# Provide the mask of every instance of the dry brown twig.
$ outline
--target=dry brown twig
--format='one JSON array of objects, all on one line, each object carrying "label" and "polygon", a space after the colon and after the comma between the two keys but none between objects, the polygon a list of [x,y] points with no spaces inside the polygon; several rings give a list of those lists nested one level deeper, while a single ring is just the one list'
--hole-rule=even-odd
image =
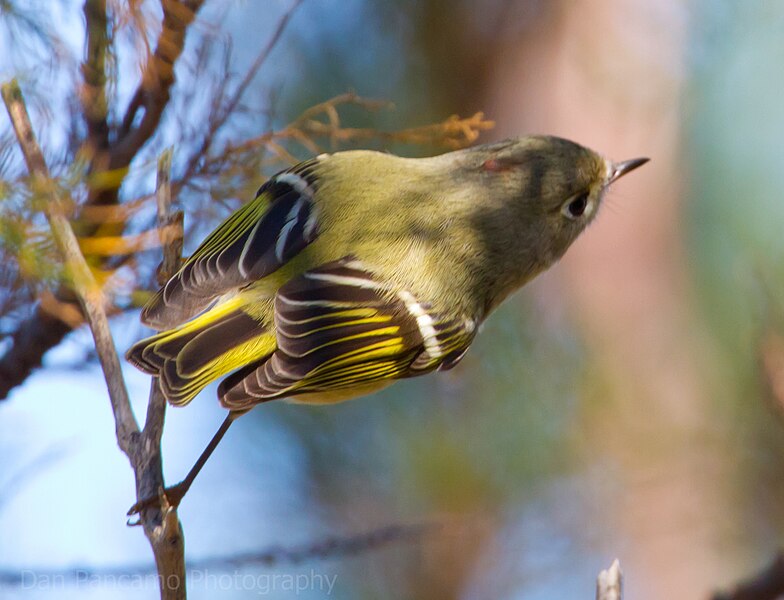
[{"label": "dry brown twig", "polygon": [[[357,106],[369,111],[373,111],[392,106],[388,102],[361,97],[352,91],[334,97],[309,108],[283,128],[256,136],[238,144],[228,144],[220,155],[206,158],[198,171],[189,172],[175,184],[179,186],[187,184],[187,178],[205,174],[213,174],[224,168],[227,163],[239,161],[241,156],[267,149],[280,158],[282,163],[296,164],[296,159],[280,145],[284,140],[297,142],[313,155],[325,151],[313,138],[324,138],[334,145],[373,140],[391,143],[405,143],[417,145],[432,143],[454,149],[466,146],[474,142],[482,132],[494,128],[494,122],[485,118],[483,112],[478,112],[470,117],[464,118],[454,115],[442,122],[395,131],[381,131],[371,128],[361,128],[343,127],[338,108],[347,105]],[[323,121],[319,117],[325,117],[327,122]]]},{"label": "dry brown twig", "polygon": [[[203,0],[164,0],[162,4],[163,10],[163,19],[162,26],[155,49],[143,69],[142,78],[126,110],[119,132],[120,141],[111,150],[109,164],[110,170],[127,166],[139,150],[155,132],[170,97],[170,91],[175,79],[174,74],[174,67],[184,47],[187,30],[203,4]],[[143,110],[142,118],[135,125],[136,117]]]},{"label": "dry brown twig", "polygon": [[478,112],[467,118],[461,118],[456,115],[451,115],[445,122],[391,132],[381,132],[368,128],[342,128],[336,118],[331,118],[327,124],[315,119],[308,119],[296,124],[301,132],[307,135],[327,137],[335,143],[343,143],[374,139],[389,142],[402,142],[416,144],[436,143],[452,148],[459,148],[474,142],[482,131],[492,128],[495,123],[485,120],[483,112]]}]

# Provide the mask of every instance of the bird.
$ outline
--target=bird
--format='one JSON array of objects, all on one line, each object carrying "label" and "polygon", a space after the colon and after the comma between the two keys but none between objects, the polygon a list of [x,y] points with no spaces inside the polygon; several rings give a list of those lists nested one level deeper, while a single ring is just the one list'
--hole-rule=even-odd
[{"label": "bird", "polygon": [[[573,141],[553,136],[533,135],[480,145],[425,158],[407,158],[366,149],[322,154],[271,176],[259,189],[254,199],[230,215],[211,233],[142,309],[141,322],[160,332],[134,344],[125,355],[129,362],[155,378],[169,404],[186,405],[208,384],[219,379],[218,398],[229,414],[184,481],[164,491],[170,504],[176,507],[233,421],[257,405],[277,399],[306,404],[329,404],[373,393],[399,380],[454,368],[464,357],[483,322],[504,299],[556,262],[597,215],[608,186],[648,161],[645,157],[616,163]],[[149,505],[150,498],[133,506],[129,515]]]}]

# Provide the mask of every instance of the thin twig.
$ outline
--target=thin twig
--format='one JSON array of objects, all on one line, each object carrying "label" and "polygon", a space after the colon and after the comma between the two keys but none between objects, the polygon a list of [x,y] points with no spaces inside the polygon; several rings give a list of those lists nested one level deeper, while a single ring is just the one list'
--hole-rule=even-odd
[{"label": "thin twig", "polygon": [[256,57],[250,68],[225,105],[219,103],[224,91],[225,81],[221,84],[220,93],[216,96],[213,108],[213,116],[209,117],[208,127],[197,150],[193,153],[185,169],[183,179],[187,181],[193,176],[201,160],[209,155],[210,150],[217,135],[229,119],[235,112],[247,89],[279,41],[289,21],[303,0],[295,0],[279,20],[275,30],[272,35]]},{"label": "thin twig", "polygon": [[622,600],[623,577],[618,559],[615,559],[609,568],[600,572],[597,578],[596,591],[596,600]]},{"label": "thin twig", "polygon": [[[161,286],[178,270],[181,260],[181,253],[183,245],[183,211],[172,211],[171,184],[171,172],[172,150],[168,149],[161,154],[158,163],[156,190],[158,228],[163,248],[163,258],[158,270],[158,281]],[[165,415],[166,401],[155,378],[153,380],[144,429],[144,436],[152,442],[156,447],[160,447],[160,443]],[[172,234],[166,235],[165,230],[173,230]]]},{"label": "thin twig", "polygon": [[276,28],[272,35],[256,57],[250,68],[241,82],[235,90],[225,108],[221,111],[219,119],[216,122],[218,128],[222,126],[227,118],[235,111],[247,89],[277,44],[286,28],[287,25],[297,8],[302,4],[303,0],[295,0],[279,20]]},{"label": "thin twig", "polygon": [[[284,162],[297,162],[278,143],[284,140],[292,140],[301,144],[313,155],[324,151],[313,141],[314,137],[328,138],[334,142],[354,142],[366,140],[376,140],[416,144],[433,143],[452,148],[464,147],[475,141],[482,131],[491,129],[494,125],[493,121],[485,119],[483,113],[479,112],[469,117],[463,118],[452,116],[442,122],[395,131],[383,131],[367,128],[343,128],[336,108],[347,104],[359,106],[370,111],[390,106],[387,102],[362,97],[353,92],[347,92],[308,108],[288,125],[279,130],[266,132],[238,144],[227,144],[219,156],[198,155],[202,158],[198,173],[194,170],[188,171],[174,183],[177,188],[186,185],[198,174],[209,174],[222,170],[225,164],[249,152],[256,152],[261,146],[271,151]],[[328,122],[316,120],[326,114]]]},{"label": "thin twig", "polygon": [[[332,536],[315,543],[292,547],[273,546],[262,550],[227,556],[207,557],[189,561],[188,571],[225,571],[255,566],[266,566],[297,565],[305,562],[355,556],[384,547],[393,543],[417,542],[427,534],[439,528],[440,523],[422,523],[406,525],[392,525],[351,536]],[[0,569],[0,585],[13,586],[23,585],[24,573],[34,573],[39,580],[73,582],[99,577],[128,578],[155,573],[155,568],[150,564],[107,567],[80,566],[63,569],[43,567],[26,568],[21,570]]]},{"label": "thin twig", "polygon": [[[137,500],[158,496],[160,501],[158,506],[153,506],[142,511],[141,523],[152,546],[158,571],[162,597],[174,599],[184,599],[186,578],[183,531],[175,507],[170,506],[163,492],[163,476],[160,444],[165,420],[166,401],[156,378],[152,378],[147,413],[141,441],[145,458],[145,468],[136,470],[137,490]],[[163,260],[158,271],[162,279],[168,279],[179,267],[183,242],[183,213],[172,211],[171,174],[172,150],[163,151],[158,162],[156,192],[159,231],[163,248]],[[172,230],[174,234],[166,234],[165,230]]]},{"label": "thin twig", "polygon": [[183,211],[172,211],[171,165],[172,161],[172,150],[168,149],[161,154],[158,164],[156,190],[157,214],[158,231],[160,242],[163,248],[163,259],[158,270],[158,284],[163,285],[179,269],[183,244]]}]

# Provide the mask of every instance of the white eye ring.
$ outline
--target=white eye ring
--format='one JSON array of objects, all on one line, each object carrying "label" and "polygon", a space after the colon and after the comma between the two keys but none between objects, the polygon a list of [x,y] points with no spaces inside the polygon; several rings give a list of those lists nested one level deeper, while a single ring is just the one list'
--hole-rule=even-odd
[{"label": "white eye ring", "polygon": [[589,190],[578,194],[564,203],[561,209],[562,214],[568,218],[574,220],[590,215],[593,209],[593,201],[591,200]]}]

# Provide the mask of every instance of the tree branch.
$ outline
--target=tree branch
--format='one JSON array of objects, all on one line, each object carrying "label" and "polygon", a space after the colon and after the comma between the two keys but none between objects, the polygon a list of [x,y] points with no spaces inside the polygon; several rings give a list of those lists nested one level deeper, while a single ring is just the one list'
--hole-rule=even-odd
[{"label": "tree branch", "polygon": [[[144,70],[142,80],[128,108],[116,144],[108,140],[106,93],[106,53],[108,49],[108,26],[105,0],[86,0],[83,8],[87,27],[87,48],[82,70],[84,81],[81,98],[91,148],[89,174],[99,174],[108,170],[114,170],[121,175],[113,179],[111,185],[90,185],[85,207],[117,204],[119,187],[124,179],[123,171],[156,130],[169,99],[170,89],[174,82],[174,66],[184,47],[186,31],[204,0],[163,0],[164,18],[156,48]],[[22,321],[13,335],[11,348],[0,358],[0,400],[4,399],[40,365],[46,352],[59,344],[72,329],[69,324],[50,314],[40,304],[30,317]],[[79,227],[79,235],[89,236],[95,234],[117,236],[122,232],[122,222]],[[61,302],[73,301],[66,289],[60,289],[54,294]],[[139,127],[132,128],[136,113],[142,107],[145,112]]]},{"label": "tree branch", "polygon": [[302,4],[303,0],[295,0],[280,19],[275,30],[265,46],[261,50],[257,56],[243,79],[232,95],[228,103],[221,112],[219,118],[216,122],[218,128],[222,127],[226,120],[237,108],[248,87],[259,71],[280,39],[287,25],[297,8]]},{"label": "tree branch", "polygon": [[[217,556],[189,561],[189,570],[216,571],[223,571],[253,566],[262,566],[269,567],[287,564],[296,565],[312,561],[355,556],[384,547],[390,544],[420,541],[422,537],[440,526],[437,522],[406,525],[392,525],[352,536],[332,536],[315,543],[292,547],[273,546],[262,550],[227,556]],[[24,572],[34,572],[38,578],[47,578],[51,581],[69,581],[74,582],[96,577],[127,577],[142,576],[156,572],[150,565],[128,565],[122,566],[100,568],[85,566],[64,569],[42,568],[26,568],[20,571],[0,568],[0,585],[13,586],[22,586]]]},{"label": "tree branch", "polygon": [[132,411],[122,375],[120,364],[103,307],[104,301],[102,292],[79,248],[78,241],[63,211],[64,204],[54,186],[42,153],[33,132],[19,86],[15,80],[2,86],[2,95],[17,138],[33,181],[33,188],[39,190],[47,200],[46,214],[56,243],[64,259],[66,270],[90,326],[106,382],[115,419],[118,442],[124,453],[130,454],[135,436],[140,432]]},{"label": "tree branch", "polygon": [[[196,14],[203,4],[203,0],[162,0],[163,16],[162,28],[157,41],[155,50],[143,69],[142,78],[127,109],[119,131],[118,142],[111,150],[110,168],[126,167],[139,150],[155,132],[170,98],[170,90],[175,81],[174,68],[176,62],[183,50],[188,27],[195,18]],[[134,127],[134,122],[140,109],[144,109],[144,113],[138,125]]]},{"label": "tree branch", "polygon": [[88,142],[93,158],[108,147],[108,126],[107,122],[108,108],[106,94],[106,56],[108,49],[108,25],[106,0],[86,0],[83,7],[87,34],[86,55],[81,67],[83,82],[81,94],[82,109],[88,132]]},{"label": "tree branch", "polygon": [[[141,468],[136,468],[137,501],[156,496],[160,498],[159,505],[142,510],[141,523],[153,548],[163,598],[184,599],[186,595],[185,583],[186,579],[183,530],[177,515],[176,507],[171,507],[162,491],[164,486],[160,445],[165,419],[166,401],[156,378],[152,378],[146,418],[141,438]],[[163,260],[159,269],[159,276],[165,281],[176,271],[180,263],[183,240],[183,213],[172,211],[170,176],[172,150],[166,150],[158,160],[156,194],[159,230],[163,247]],[[174,235],[164,233],[174,227]]]},{"label": "tree branch", "polygon": [[[388,102],[361,97],[352,91],[334,97],[309,108],[282,129],[270,131],[236,144],[227,144],[219,156],[209,156],[206,152],[193,156],[182,177],[175,182],[175,188],[193,184],[193,179],[206,175],[213,175],[231,170],[232,166],[247,161],[247,155],[258,153],[259,148],[264,148],[278,155],[282,161],[293,164],[297,162],[279,143],[285,141],[293,141],[301,145],[314,155],[324,151],[313,139],[319,137],[325,137],[335,143],[357,142],[363,140],[377,140],[415,144],[432,143],[452,148],[465,147],[477,139],[481,132],[492,128],[495,122],[485,119],[481,112],[465,118],[452,116],[442,122],[395,131],[383,131],[366,128],[343,128],[338,109],[344,105],[355,105],[371,111],[389,106]],[[319,117],[326,118],[326,122],[319,120]]]},{"label": "tree branch", "polygon": [[[14,80],[2,86],[2,96],[33,182],[33,187],[47,200],[45,211],[56,243],[63,257],[70,283],[81,305],[91,330],[106,382],[113,413],[118,444],[128,458],[135,472],[137,499],[146,498],[162,489],[163,482],[160,443],[166,404],[154,382],[145,430],[141,432],[133,413],[104,307],[104,296],[80,249],[78,241],[64,212],[65,205],[49,175],[49,171],[34,134],[19,86]],[[176,509],[168,505],[164,498],[160,506],[152,507],[142,511],[141,522],[152,547],[158,572],[162,598],[169,600],[185,599],[185,572],[183,536]],[[159,178],[159,205],[164,217],[168,217],[169,197],[161,181],[168,179],[168,175]],[[161,170],[168,169],[169,162],[163,160]]]},{"label": "tree branch", "polygon": [[220,98],[223,94],[219,94],[214,107],[214,116],[209,117],[209,125],[197,150],[191,156],[182,179],[188,179],[194,174],[199,163],[203,158],[207,157],[217,134],[237,108],[248,87],[280,39],[294,12],[304,0],[295,0],[280,19],[276,28],[269,40],[256,57],[250,68],[241,82],[237,87],[228,102],[221,106]]},{"label": "tree branch", "polygon": [[172,149],[167,149],[161,156],[158,163],[156,193],[158,232],[160,242],[163,247],[163,260],[157,273],[158,283],[162,286],[176,273],[180,265],[183,242],[183,211],[171,211],[172,196],[171,175]]}]

